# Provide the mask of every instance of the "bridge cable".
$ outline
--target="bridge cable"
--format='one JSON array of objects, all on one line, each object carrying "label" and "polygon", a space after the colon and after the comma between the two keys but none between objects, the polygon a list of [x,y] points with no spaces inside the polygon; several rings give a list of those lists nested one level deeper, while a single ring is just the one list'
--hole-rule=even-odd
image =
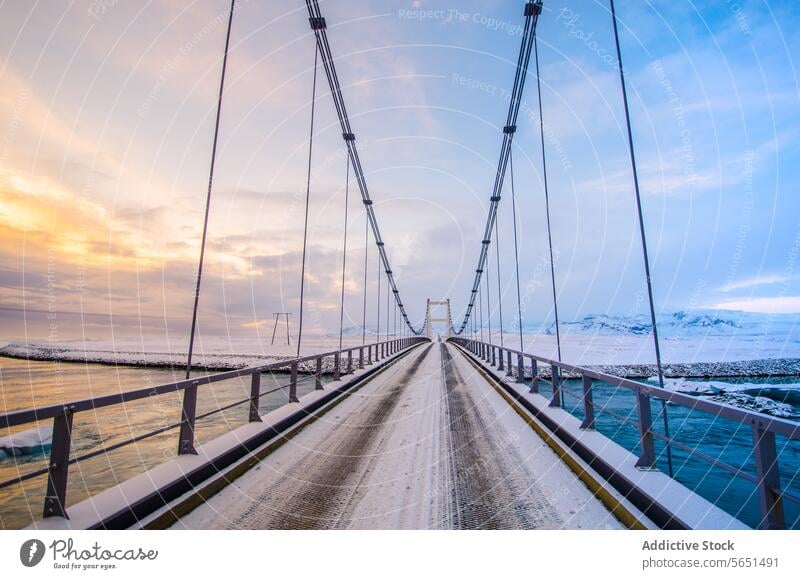
[{"label": "bridge cable", "polygon": [[386,339],[389,339],[390,325],[390,289],[388,281],[388,273],[387,277],[386,308]]},{"label": "bridge cable", "polygon": [[536,71],[541,144],[543,179],[546,215],[551,275],[553,301],[556,335],[558,360],[562,362],[562,355],[560,335],[560,328],[557,301],[557,295],[554,266],[554,256],[552,240],[550,207],[546,158],[542,98],[538,49],[538,41],[535,37],[534,42],[534,51]]},{"label": "bridge cable", "polygon": [[310,121],[310,129],[306,194],[302,258],[301,267],[300,301],[299,306],[299,323],[297,345],[297,356],[300,357],[300,352],[303,327],[305,273],[309,208],[313,144],[316,91],[319,50],[318,45],[315,50]]},{"label": "bridge cable", "polygon": [[365,239],[364,262],[363,302],[362,309],[362,347],[366,342],[366,314],[367,310],[368,266],[369,237],[369,222],[368,217],[365,212]]},{"label": "bridge cable", "polygon": [[404,322],[414,335],[419,335],[423,332],[413,327],[400,297],[393,275],[373,207],[363,169],[355,142],[355,135],[352,129],[344,100],[326,30],[327,25],[320,9],[318,0],[306,0],[310,26],[314,34],[330,89],[337,115],[350,158],[355,180],[358,185],[379,254],[379,259],[383,262],[388,278],[388,284],[395,296],[395,300],[401,312]]},{"label": "bridge cable", "polygon": [[521,105],[523,91],[535,36],[538,19],[542,11],[542,4],[541,0],[526,2],[524,10],[525,21],[522,30],[521,39],[513,87],[511,93],[506,123],[503,129],[503,137],[486,224],[474,280],[468,306],[464,317],[458,330],[453,329],[454,334],[459,335],[466,327],[474,307],[475,297],[488,256],[488,244],[491,237],[491,233],[496,221],[498,206],[508,163],[509,153],[516,128],[516,123]]},{"label": "bridge cable", "polygon": [[499,317],[500,344],[501,348],[504,347],[503,326],[502,294],[501,273],[500,269],[501,267],[499,247],[500,244],[499,237],[498,222],[496,219],[494,223],[496,246],[496,262],[497,277],[498,295]]},{"label": "bridge cable", "polygon": [[188,349],[186,371],[186,379],[190,377],[193,349],[197,323],[197,318],[202,275],[210,209],[214,173],[224,88],[224,84],[226,72],[235,0],[232,0],[230,8],[222,66],[217,106],[208,184],[204,216],[204,220],[195,290],[193,310]]},{"label": "bridge cable", "polygon": [[[493,344],[492,330],[491,321],[491,304],[490,275],[487,274],[484,279],[486,287],[487,303],[487,314],[488,336],[489,343]],[[489,258],[488,254],[486,258],[485,266],[488,271],[490,265],[489,262]]]},{"label": "bridge cable", "polygon": [[[616,48],[618,59],[618,65],[626,120],[630,159],[634,184],[635,196],[643,256],[647,289],[659,384],[662,389],[664,388],[664,379],[654,302],[651,273],[643,218],[643,214],[633,138],[628,100],[618,30],[614,1],[610,0],[610,4]],[[662,398],[661,403],[663,421],[666,439],[670,437],[666,403]],[[671,445],[667,442],[666,447],[669,475],[673,476]]]},{"label": "bridge cable", "polygon": [[[234,11],[235,0],[231,0],[221,72],[218,96],[207,192],[204,214],[204,219],[194,298],[186,365],[186,378],[190,378],[194,344],[197,326],[198,310],[205,250],[207,235],[219,130],[227,64]],[[182,417],[179,438],[179,445],[178,454],[196,454],[194,447],[194,437],[195,413],[197,394],[197,386],[191,386],[185,389],[182,406]]]},{"label": "bridge cable", "polygon": [[347,238],[348,218],[349,196],[349,184],[350,160],[348,155],[346,162],[346,176],[345,199],[343,247],[342,268],[342,282],[341,295],[340,318],[339,349],[342,350],[343,334],[343,321],[344,313],[345,291],[346,258],[347,256]]},{"label": "bridge cable", "polygon": [[483,311],[482,288],[482,286],[479,286],[478,294],[479,300],[479,304],[480,326],[480,337],[481,341],[484,341],[484,330]]},{"label": "bridge cable", "polygon": [[520,351],[524,350],[521,307],[521,296],[520,285],[519,264],[517,222],[516,202],[514,182],[513,155],[513,149],[509,155],[509,160],[510,178],[512,198],[512,213],[514,240],[514,250],[516,274],[517,304],[518,302],[518,315],[520,346]]},{"label": "bridge cable", "polygon": [[376,343],[380,341],[380,331],[381,299],[381,286],[380,265],[381,261],[380,254],[378,254],[378,267],[376,272],[377,276],[377,312],[376,319],[377,317],[376,336]]}]

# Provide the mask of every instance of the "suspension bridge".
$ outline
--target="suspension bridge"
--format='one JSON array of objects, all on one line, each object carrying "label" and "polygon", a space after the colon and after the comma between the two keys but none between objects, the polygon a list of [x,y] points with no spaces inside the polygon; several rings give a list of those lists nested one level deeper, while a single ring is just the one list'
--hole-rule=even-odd
[{"label": "suspension bridge", "polygon": [[[328,24],[317,0],[307,0],[308,20],[315,45],[297,333],[295,357],[226,372],[197,375],[192,363],[220,123],[235,4],[231,2],[222,64],[185,378],[171,383],[0,414],[0,428],[11,431],[51,421],[53,440],[47,465],[0,482],[0,490],[38,480],[46,488],[40,519],[32,524],[38,529],[133,528],[514,528],[591,528],[738,529],[752,526],[777,530],[796,523],[800,499],[788,486],[779,458],[800,439],[800,426],[793,422],[664,389],[651,278],[614,0],[610,4],[644,262],[659,383],[648,384],[573,365],[562,359],[550,213],[537,36],[542,0],[522,3],[520,44],[506,117],[499,133],[500,152],[483,235],[476,241],[478,260],[460,323],[454,323],[448,295],[429,298],[423,325],[416,327],[407,312],[375,211],[328,36]],[[343,342],[346,259],[342,259],[342,287],[338,348],[301,356],[307,279],[306,262],[318,72],[323,71],[340,125],[346,155],[343,256],[347,256],[347,197],[354,179],[366,216],[361,344]],[[536,81],[557,352],[554,359],[524,349],[512,143],[527,79]],[[169,394],[183,397],[179,415],[170,424],[79,454],[73,450],[74,422],[102,409],[154,402]],[[113,470],[118,449],[177,431],[175,457],[80,501],[70,501],[70,474],[86,460],[103,457]],[[699,449],[679,431],[671,433],[669,415],[677,410],[707,414],[730,428],[749,449],[748,465],[732,465]],[[514,251],[509,261],[515,269],[519,345],[506,344],[500,276],[499,232],[512,229]],[[702,486],[703,471],[718,469],[747,488],[735,500],[755,503],[758,516],[748,523],[718,504],[715,490]],[[248,395],[210,410],[198,411],[197,394],[229,380],[248,383]],[[368,246],[374,247],[379,266],[376,340],[366,339]],[[201,445],[197,441],[205,419],[234,408],[246,408],[243,422]],[[599,427],[602,416],[611,416],[636,435],[631,446]],[[513,218],[511,226],[500,228],[497,209],[508,191]],[[279,391],[283,404],[264,410],[263,400]],[[273,340],[280,316],[285,316],[289,342],[288,312],[275,313]],[[702,469],[682,469],[689,460],[704,465]],[[498,277],[493,291],[490,272],[492,264]],[[614,388],[614,405],[607,399],[608,386]]]}]

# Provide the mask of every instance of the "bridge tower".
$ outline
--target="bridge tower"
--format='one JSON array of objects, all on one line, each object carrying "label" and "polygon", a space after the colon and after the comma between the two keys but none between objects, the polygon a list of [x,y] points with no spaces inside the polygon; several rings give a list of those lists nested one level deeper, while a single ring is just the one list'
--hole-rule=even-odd
[{"label": "bridge tower", "polygon": [[[448,299],[444,301],[435,301],[427,298],[426,316],[425,320],[426,336],[427,338],[431,338],[431,322],[445,323],[447,328],[447,336],[448,340],[451,336],[452,319],[451,317],[450,300]],[[438,306],[446,306],[446,318],[431,318],[431,308]]]}]

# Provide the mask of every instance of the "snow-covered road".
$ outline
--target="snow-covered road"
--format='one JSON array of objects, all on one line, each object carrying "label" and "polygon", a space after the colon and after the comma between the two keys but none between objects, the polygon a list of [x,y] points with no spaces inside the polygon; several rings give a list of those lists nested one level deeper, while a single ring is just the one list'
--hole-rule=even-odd
[{"label": "snow-covered road", "polygon": [[454,347],[436,342],[419,348],[384,371],[262,461],[257,466],[179,522],[177,528],[287,529],[348,528],[373,529],[484,528],[622,528],[620,524],[475,370]]}]

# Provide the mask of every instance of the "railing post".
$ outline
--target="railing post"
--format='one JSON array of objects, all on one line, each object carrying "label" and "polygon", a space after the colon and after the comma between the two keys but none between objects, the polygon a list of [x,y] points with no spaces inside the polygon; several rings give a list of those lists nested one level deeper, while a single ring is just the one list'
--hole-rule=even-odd
[{"label": "railing post", "polygon": [[373,356],[373,345],[369,345],[367,349],[368,358],[367,361],[367,365],[371,365],[372,364]]},{"label": "railing post", "polygon": [[507,364],[506,362],[507,374],[509,376],[513,376],[513,375],[512,352],[510,350],[506,352],[507,356]]},{"label": "railing post", "polygon": [[491,364],[492,366],[496,365],[496,348],[492,345],[491,347],[490,345],[491,357]]},{"label": "railing post", "polygon": [[353,353],[352,349],[348,351],[347,363],[346,372],[349,374],[353,372]]},{"label": "railing post", "polygon": [[518,354],[517,358],[518,366],[518,370],[517,383],[524,383],[524,371],[525,369],[524,364],[524,360],[522,354]]},{"label": "railing post", "polygon": [[334,381],[340,380],[341,371],[340,370],[340,352],[336,352],[334,355]]},{"label": "railing post", "polygon": [[638,420],[640,436],[640,456],[635,465],[638,469],[652,469],[656,467],[654,439],[652,432],[652,414],[649,396],[643,393],[639,387],[636,390]]},{"label": "railing post", "polygon": [[299,402],[299,398],[297,396],[298,363],[297,361],[291,362],[289,393],[289,402]]},{"label": "railing post", "polygon": [[555,364],[551,364],[552,397],[549,406],[558,408],[562,406],[561,401],[561,384],[559,372],[559,368]]},{"label": "railing post", "polygon": [[364,367],[364,348],[363,346],[359,348],[359,369],[363,369]]},{"label": "railing post", "polygon": [[539,393],[538,363],[537,360],[531,356],[531,367],[532,377],[531,386],[529,392],[532,393]]},{"label": "railing post", "polygon": [[53,423],[53,431],[47,487],[44,503],[43,517],[59,517],[68,518],[66,510],[66,501],[71,434],[74,414],[71,407],[65,407],[63,414],[55,417]]},{"label": "railing post", "polygon": [[500,372],[504,370],[504,355],[503,350],[502,348],[498,348],[498,360],[499,364],[498,364],[497,368]]},{"label": "railing post", "polygon": [[257,371],[252,374],[251,379],[250,408],[249,406],[249,422],[262,422],[259,412],[260,392],[261,375],[261,371]]},{"label": "railing post", "polygon": [[754,421],[752,425],[752,432],[757,475],[757,487],[762,518],[759,527],[767,529],[785,529],[785,524],[782,500],[780,493],[780,479],[777,453],[774,433],[763,429],[760,422]]},{"label": "railing post", "polygon": [[194,435],[197,395],[197,382],[193,382],[193,384],[185,389],[183,398],[181,424],[179,434],[179,441],[178,454],[197,454],[194,445]]},{"label": "railing post", "polygon": [[323,390],[322,379],[322,372],[323,360],[321,355],[316,358],[315,383],[315,390]]},{"label": "railing post", "polygon": [[595,428],[594,410],[592,389],[593,379],[587,375],[583,375],[582,378],[584,415],[584,419],[580,426],[580,429],[587,430],[594,430]]}]

